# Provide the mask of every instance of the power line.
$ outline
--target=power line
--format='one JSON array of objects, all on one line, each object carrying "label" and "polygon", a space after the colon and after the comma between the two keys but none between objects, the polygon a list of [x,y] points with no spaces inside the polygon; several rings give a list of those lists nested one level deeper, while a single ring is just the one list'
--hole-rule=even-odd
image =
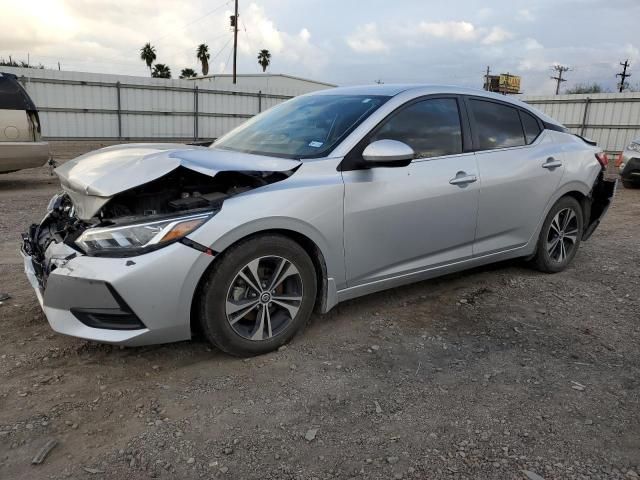
[{"label": "power line", "polygon": [[200,21],[218,11],[231,3],[234,0],[229,0],[210,11],[204,14],[190,22],[182,26],[175,29],[172,29],[171,33],[169,33],[153,40],[151,43],[158,43],[159,41],[164,39],[175,34],[176,31],[180,31]]},{"label": "power line", "polygon": [[[253,41],[246,28],[244,21],[242,21],[242,25],[244,32],[246,36],[250,51],[256,51],[258,50],[253,50],[254,46]],[[256,72],[260,73],[259,72],[260,67],[257,61],[254,65]]]},{"label": "power line", "polygon": [[[222,73],[225,71],[232,53],[234,53],[234,49],[231,49],[224,64],[223,68]],[[234,84],[235,82],[235,73],[234,71],[233,78]]]},{"label": "power line", "polygon": [[211,63],[224,51],[231,41],[231,39],[230,37],[227,41],[214,57],[212,57],[211,62]]},{"label": "power line", "polygon": [[631,76],[631,74],[627,74],[627,68],[631,66],[630,65],[627,58],[623,64],[621,61],[620,65],[623,66],[623,72],[621,73],[616,74],[616,77],[619,76],[621,77],[621,80],[619,84],[619,92],[622,93],[625,87],[625,78],[627,78]]},{"label": "power line", "polygon": [[556,85],[556,90],[555,94],[557,95],[559,94],[560,86],[562,82],[566,82],[567,80],[562,78],[562,76],[564,72],[568,72],[571,68],[565,66],[559,65],[554,65],[553,68],[554,71],[558,72],[558,76],[552,77],[550,77],[551,79],[556,80],[557,84]]}]

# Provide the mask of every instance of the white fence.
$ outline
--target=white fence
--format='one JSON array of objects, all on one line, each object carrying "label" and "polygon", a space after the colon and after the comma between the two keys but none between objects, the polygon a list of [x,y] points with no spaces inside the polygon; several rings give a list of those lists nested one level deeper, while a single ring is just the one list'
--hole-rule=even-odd
[{"label": "white fence", "polygon": [[[141,140],[157,139],[182,141],[207,140],[217,138],[248,118],[291,97],[317,89],[328,88],[328,84],[290,77],[279,79],[274,76],[260,89],[258,76],[251,76],[243,87],[241,77],[237,86],[212,78],[200,81],[172,80],[116,75],[1,67],[0,71],[17,74],[40,111],[43,136],[51,140]],[[611,152],[621,151],[632,140],[640,137],[640,93],[613,93],[546,96],[526,96],[521,99],[561,122],[572,131],[593,139],[605,150]]]},{"label": "white fence", "polygon": [[640,93],[605,93],[603,94],[587,94],[544,96],[527,96],[521,99],[562,123],[572,131],[597,141],[598,145],[608,152],[621,152],[630,141],[640,137]]},{"label": "white fence", "polygon": [[205,140],[217,138],[248,118],[289,98],[309,91],[309,84],[298,88],[279,88],[270,85],[266,91],[260,91],[255,88],[244,88],[238,85],[209,87],[206,82],[44,70],[0,67],[0,71],[17,75],[36,105],[40,113],[43,137],[52,140],[146,140],[156,138],[184,141]]}]

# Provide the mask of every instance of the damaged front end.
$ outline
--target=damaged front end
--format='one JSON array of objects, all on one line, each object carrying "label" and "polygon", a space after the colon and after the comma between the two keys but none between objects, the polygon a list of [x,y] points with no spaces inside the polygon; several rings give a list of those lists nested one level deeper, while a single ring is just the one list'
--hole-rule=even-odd
[{"label": "damaged front end", "polygon": [[274,158],[266,159],[249,155],[196,147],[165,145],[129,145],[99,150],[67,163],[57,169],[64,191],[51,199],[44,219],[38,224],[31,225],[22,238],[22,252],[25,257],[25,269],[41,303],[48,278],[54,270],[63,266],[76,256],[109,257],[129,257],[151,252],[177,241],[210,254],[209,248],[190,241],[185,237],[218,213],[227,198],[286,179],[292,174],[299,165],[297,161]]}]

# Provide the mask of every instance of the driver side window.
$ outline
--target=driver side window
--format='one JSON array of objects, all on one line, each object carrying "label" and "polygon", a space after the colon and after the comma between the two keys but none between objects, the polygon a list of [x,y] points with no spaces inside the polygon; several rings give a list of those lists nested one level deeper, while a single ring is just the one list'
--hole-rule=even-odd
[{"label": "driver side window", "polygon": [[451,98],[437,98],[424,100],[414,103],[394,114],[374,132],[370,138],[370,142],[386,139],[398,140],[412,147],[416,154],[416,158],[429,158],[462,153],[462,138],[460,116],[457,101]]}]

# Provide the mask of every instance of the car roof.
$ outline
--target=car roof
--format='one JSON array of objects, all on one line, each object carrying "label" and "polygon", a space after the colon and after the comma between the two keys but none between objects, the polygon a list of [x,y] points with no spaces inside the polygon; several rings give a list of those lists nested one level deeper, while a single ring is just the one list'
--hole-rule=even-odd
[{"label": "car roof", "polygon": [[558,125],[561,125],[558,121],[553,119],[542,112],[523,102],[511,96],[494,93],[479,89],[449,85],[425,84],[373,84],[368,85],[340,87],[325,89],[313,92],[307,95],[368,95],[395,96],[401,93],[407,92],[409,93],[414,92],[416,96],[439,94],[445,94],[468,95],[498,100],[502,102],[509,103],[531,112],[546,122]]}]

